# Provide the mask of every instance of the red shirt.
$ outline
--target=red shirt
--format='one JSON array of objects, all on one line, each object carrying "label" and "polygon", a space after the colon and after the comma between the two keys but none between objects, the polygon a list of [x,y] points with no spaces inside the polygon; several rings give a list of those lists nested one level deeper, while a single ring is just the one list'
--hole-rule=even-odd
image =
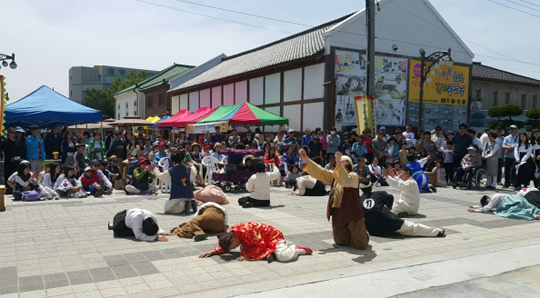
[{"label": "red shirt", "polygon": [[277,166],[279,166],[280,162],[280,161],[279,157],[275,154],[274,155],[273,160],[267,153],[264,158],[264,162],[265,164],[269,164],[273,162]]},{"label": "red shirt", "polygon": [[[229,231],[231,233],[235,233],[240,241],[242,246],[241,251],[241,255],[248,255],[251,260],[260,260],[266,258],[275,251],[277,242],[284,240],[283,233],[270,225],[254,222],[249,222],[247,223],[241,223],[232,226]],[[223,250],[219,246],[213,249],[219,254],[227,253]]]},{"label": "red shirt", "polygon": [[98,173],[94,171],[93,173],[92,171],[92,175],[89,179],[83,172],[83,175],[81,177],[81,182],[83,187],[93,185],[94,183],[98,183],[99,185],[100,179],[97,174]]},{"label": "red shirt", "polygon": [[365,138],[364,142],[366,146],[367,150],[368,155],[369,154],[373,154],[374,152],[372,146],[372,138],[370,137],[366,137],[368,138]]}]

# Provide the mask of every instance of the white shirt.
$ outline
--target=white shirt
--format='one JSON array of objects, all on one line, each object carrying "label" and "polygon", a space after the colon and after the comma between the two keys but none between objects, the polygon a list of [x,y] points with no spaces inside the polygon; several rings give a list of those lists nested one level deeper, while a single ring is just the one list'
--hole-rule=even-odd
[{"label": "white shirt", "polygon": [[418,185],[412,177],[405,181],[396,176],[395,178],[389,176],[386,180],[389,185],[395,190],[400,191],[400,196],[397,202],[394,203],[406,204],[417,212],[420,204],[420,195]]},{"label": "white shirt", "polygon": [[[150,211],[142,209],[134,208],[136,209],[131,209],[127,210],[125,219],[125,223],[127,227],[132,229],[136,239],[144,241],[155,241],[156,235],[147,235],[142,232],[143,228],[143,224],[144,220],[148,218],[152,218],[157,225],[157,220],[154,215]],[[157,236],[164,232],[162,229],[158,229]]]},{"label": "white shirt", "polygon": [[489,142],[485,144],[488,146],[483,148],[488,150],[482,150],[482,157],[484,157],[487,159],[493,156],[496,156],[498,159],[499,153],[499,147],[497,143],[494,144],[493,149],[490,149],[491,145],[492,146]]},{"label": "white shirt", "polygon": [[306,193],[306,189],[313,189],[318,181],[316,179],[308,175],[307,175],[297,178],[297,190],[294,194],[302,196]]},{"label": "white shirt", "polygon": [[485,146],[489,141],[489,137],[487,133],[485,133],[480,137],[480,141],[482,146],[481,148],[484,148]]},{"label": "white shirt", "polygon": [[368,166],[370,170],[371,171],[372,171],[380,175],[382,174],[381,171],[381,167],[377,165],[378,166],[375,166],[372,164]]},{"label": "white shirt", "polygon": [[415,136],[413,132],[411,132],[407,133],[406,131],[402,133],[402,134],[405,138],[407,145],[407,149],[408,149],[412,146],[414,146],[415,142]]},{"label": "white shirt", "polygon": [[248,181],[246,185],[246,190],[250,192],[249,198],[250,197],[257,200],[270,200],[270,182],[278,179],[281,175],[277,167],[273,167],[273,171],[265,173],[257,173],[251,176]]},{"label": "white shirt", "polygon": [[53,184],[51,180],[51,175],[50,173],[46,173],[44,176],[42,184],[42,186],[46,186],[52,188],[53,188]]},{"label": "white shirt", "polygon": [[[519,143],[514,146],[514,155],[516,162],[520,162],[519,163],[527,161],[531,156],[532,152],[532,146],[529,145],[526,149],[524,144],[519,145]],[[521,159],[520,157],[521,153],[525,153],[524,157]]]},{"label": "white shirt", "polygon": [[529,192],[534,191],[540,191],[536,188],[524,188],[520,190],[517,194],[519,196],[525,197]]},{"label": "white shirt", "polygon": [[495,194],[490,197],[490,202],[486,205],[485,206],[475,205],[474,204],[473,209],[475,209],[475,212],[479,212],[483,213],[488,212],[492,212],[496,211],[501,207],[503,202],[507,195],[505,194]]}]

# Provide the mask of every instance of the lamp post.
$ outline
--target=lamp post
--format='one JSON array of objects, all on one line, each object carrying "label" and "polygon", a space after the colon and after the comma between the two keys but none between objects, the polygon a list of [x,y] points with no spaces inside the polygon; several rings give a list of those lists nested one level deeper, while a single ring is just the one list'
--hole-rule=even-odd
[{"label": "lamp post", "polygon": [[[419,119],[418,117],[419,125],[418,124],[419,129],[423,129],[423,107],[424,85],[426,83],[431,83],[431,78],[427,77],[429,75],[435,75],[437,69],[442,65],[446,65],[450,66],[453,65],[453,61],[451,57],[451,48],[448,49],[448,51],[438,51],[433,53],[426,57],[426,53],[424,49],[421,48],[419,52],[421,56],[421,72],[420,83],[419,106]],[[443,59],[446,58],[446,60]]]},{"label": "lamp post", "polygon": [[[17,64],[15,61],[15,56],[14,52],[11,56],[6,54],[1,54],[0,52],[0,60],[2,63],[2,64],[0,67],[1,68],[1,66],[5,67],[9,66],[11,69],[15,69],[17,68]],[[11,60],[11,63],[8,64],[7,60]]]}]

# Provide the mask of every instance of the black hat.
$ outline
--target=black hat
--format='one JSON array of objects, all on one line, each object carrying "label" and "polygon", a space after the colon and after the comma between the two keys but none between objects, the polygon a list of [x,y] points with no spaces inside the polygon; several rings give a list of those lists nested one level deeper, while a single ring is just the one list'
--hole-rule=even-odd
[{"label": "black hat", "polygon": [[151,236],[156,235],[159,229],[158,225],[156,223],[151,217],[147,218],[143,221],[143,228],[142,226],[143,233],[149,236]]}]

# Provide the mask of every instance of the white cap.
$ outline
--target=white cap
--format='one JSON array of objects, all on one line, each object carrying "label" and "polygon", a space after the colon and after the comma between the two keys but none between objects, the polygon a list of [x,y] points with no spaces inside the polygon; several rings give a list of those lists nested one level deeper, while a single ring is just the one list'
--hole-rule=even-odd
[{"label": "white cap", "polygon": [[471,146],[466,149],[468,150],[472,150],[477,151],[477,149],[473,146]]},{"label": "white cap", "polygon": [[288,133],[293,133],[296,131],[294,129],[290,129],[289,128]]},{"label": "white cap", "polygon": [[385,126],[381,126],[380,129],[382,130],[386,130],[386,127]]},{"label": "white cap", "polygon": [[84,170],[84,172],[91,171],[93,171],[91,167],[86,167]]},{"label": "white cap", "polygon": [[16,126],[14,130],[16,131],[14,132],[19,132],[24,133],[25,132],[24,129],[23,130],[20,126]]},{"label": "white cap", "polygon": [[512,125],[508,128],[513,129],[517,129],[519,128],[515,125]]}]

